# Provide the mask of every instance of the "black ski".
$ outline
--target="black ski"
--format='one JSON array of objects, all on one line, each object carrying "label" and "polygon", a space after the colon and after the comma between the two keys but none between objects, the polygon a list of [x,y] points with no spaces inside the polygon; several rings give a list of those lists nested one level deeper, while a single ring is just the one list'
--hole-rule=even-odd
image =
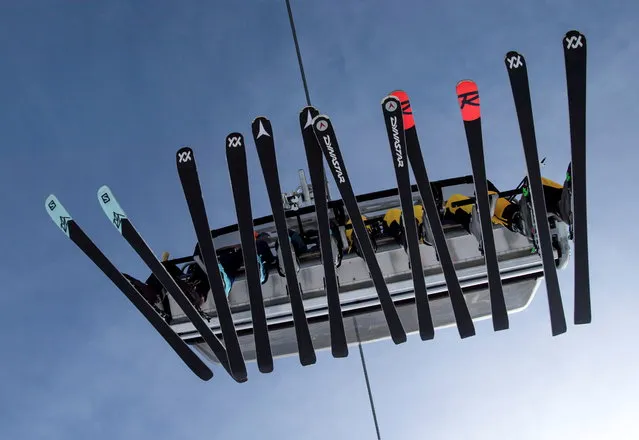
[{"label": "black ski", "polygon": [[305,366],[316,363],[316,357],[304,308],[302,294],[297,275],[289,238],[286,218],[281,196],[282,192],[280,185],[272,128],[269,119],[262,117],[257,117],[252,124],[252,133],[255,142],[276,227],[280,249],[284,263],[285,277],[292,310],[301,364]]},{"label": "black ski", "polygon": [[426,215],[425,221],[429,223],[433,236],[434,245],[441,264],[458,329],[461,339],[475,335],[475,328],[462,291],[446,240],[441,221],[439,210],[437,206],[425,165],[413,116],[411,105],[407,94],[400,90],[391,93],[400,100],[402,108],[407,155],[416,180]]},{"label": "black ski", "polygon": [[388,96],[382,100],[382,107],[398,188],[405,237],[412,275],[420,336],[422,340],[434,339],[434,329],[421,259],[418,234],[414,212],[410,176],[408,165],[402,111],[400,100],[394,96]]},{"label": "black ski", "polygon": [[183,361],[197,376],[206,381],[213,377],[213,373],[204,363],[173,330],[167,323],[143,297],[138,291],[99,249],[77,224],[54,195],[50,195],[45,202],[47,212],[56,225],[64,232],[66,236],[82,250],[89,258],[122,292],[163,338]]},{"label": "black ski", "polygon": [[314,107],[308,106],[301,111],[299,117],[302,134],[314,197],[314,201],[317,220],[321,258],[325,274],[324,282],[328,307],[332,355],[337,358],[348,356],[348,349],[343,320],[339,295],[339,289],[332,247],[325,178],[322,152],[313,131],[313,119],[320,114]]},{"label": "black ski", "polygon": [[174,298],[178,305],[200,333],[205,342],[209,345],[215,355],[227,372],[238,382],[244,382],[247,378],[235,377],[229,366],[225,348],[205,322],[200,314],[164,266],[157,258],[128,218],[111,191],[106,185],[99,189],[97,194],[99,202],[106,216],[145,263],[169,294]]},{"label": "black ski", "polygon": [[313,122],[313,129],[318,142],[323,152],[342,198],[345,208],[352,223],[353,231],[359,245],[360,251],[368,267],[373,282],[378,294],[383,312],[385,316],[391,337],[396,345],[407,341],[406,334],[385,281],[359,209],[341,153],[335,133],[328,117],[324,115],[318,115]]},{"label": "black ski", "polygon": [[508,72],[521,134],[527,169],[528,181],[533,208],[539,245],[546,282],[552,331],[554,336],[566,332],[566,323],[553,251],[551,236],[540,171],[528,77],[525,59],[521,54],[512,51],[507,53],[504,61]]},{"label": "black ski", "polygon": [[178,150],[176,154],[176,164],[180,180],[197,238],[203,263],[206,271],[209,284],[217,312],[230,367],[234,377],[247,379],[247,371],[233,321],[232,315],[224,288],[223,281],[218,268],[218,261],[210,230],[210,228],[203,197],[193,150],[187,146]]},{"label": "black ski", "polygon": [[568,94],[571,148],[571,158],[570,183],[572,195],[572,208],[571,229],[575,256],[574,271],[575,298],[574,303],[574,324],[586,324],[591,322],[590,278],[589,273],[588,248],[587,217],[586,144],[586,71],[587,49],[586,37],[578,31],[572,30],[567,33],[563,40]]},{"label": "black ski", "polygon": [[468,144],[477,204],[481,229],[483,252],[487,269],[487,273],[490,295],[493,326],[495,331],[509,329],[509,320],[502,286],[498,260],[494,240],[490,205],[484,157],[479,95],[477,86],[473,81],[465,80],[458,83],[456,89]]},{"label": "black ski", "polygon": [[273,360],[263,299],[254,233],[253,217],[251,204],[244,137],[239,133],[232,133],[226,137],[226,156],[236,212],[248,291],[250,303],[257,362],[259,371],[263,373],[269,373],[273,371]]}]

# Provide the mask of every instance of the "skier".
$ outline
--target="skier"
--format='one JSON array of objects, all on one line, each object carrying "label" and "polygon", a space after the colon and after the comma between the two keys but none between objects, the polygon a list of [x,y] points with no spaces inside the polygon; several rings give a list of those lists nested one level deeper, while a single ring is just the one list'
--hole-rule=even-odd
[{"label": "skier", "polygon": [[[343,243],[337,223],[331,219],[329,222],[331,245],[334,263],[335,267],[340,267],[343,255]],[[305,229],[302,238],[306,244],[308,252],[320,252],[320,242],[318,229]]]},{"label": "skier", "polygon": [[[234,281],[241,273],[244,263],[241,246],[234,247],[218,251],[218,263],[224,286],[227,297],[229,296]],[[268,270],[274,263],[275,259],[266,240],[269,234],[264,233],[260,234],[254,232],[255,243],[261,284],[265,284],[268,279]]]},{"label": "skier", "polygon": [[[208,282],[202,283],[206,278],[197,273],[198,270],[203,273],[197,264],[193,263],[187,267],[187,273],[185,273],[175,264],[168,260],[168,255],[163,258],[162,264],[198,311],[202,314],[201,307],[205,302],[208,291]],[[171,316],[161,308],[166,295],[163,286],[156,277],[152,273],[144,283],[129,274],[123,273],[125,277],[138,291],[155,310],[168,322]]]},{"label": "skier", "polygon": [[[348,247],[347,253],[355,252],[358,256],[363,257],[360,253],[356,238],[353,231],[352,224],[350,218],[346,223],[346,227],[345,234],[347,239]],[[366,216],[362,215],[361,217],[364,222],[370,239],[374,250],[376,250],[377,246],[373,229],[372,225],[368,221]]]},{"label": "skier", "polygon": [[[309,252],[309,247],[305,240],[301,234],[291,229],[288,229],[289,242],[291,245],[291,249],[294,259],[294,263],[296,272],[299,272],[300,267],[299,264],[299,255]],[[280,276],[285,276],[284,264],[280,246],[279,247],[279,241],[275,243],[275,247],[277,256],[278,266],[277,266]]]},{"label": "skier", "polygon": [[124,273],[122,274],[155,310],[163,318],[168,322],[170,321],[170,315],[164,311],[161,307],[164,297],[162,294],[162,290],[157,290],[128,274]]},{"label": "skier", "polygon": [[[497,189],[489,183],[489,198],[492,214],[492,223],[503,226],[512,231],[531,238],[526,223],[525,215],[522,211],[521,201],[518,203],[514,203],[503,197],[499,197]],[[444,219],[455,221],[470,233],[476,237],[480,244],[480,250],[482,249],[481,234],[476,204],[471,204],[454,207],[454,202],[469,200],[467,196],[459,194],[453,194],[445,203]],[[568,185],[562,185],[542,176],[542,181],[547,212],[555,215],[563,222],[570,224],[570,190]]]},{"label": "skier", "polygon": [[[388,236],[392,237],[399,244],[403,246],[406,251],[407,245],[405,238],[405,233],[403,225],[403,218],[401,209],[397,208],[391,208],[385,214],[382,221],[383,233]],[[422,205],[413,205],[413,210],[418,231],[419,241],[427,244],[423,232],[424,211]]]}]

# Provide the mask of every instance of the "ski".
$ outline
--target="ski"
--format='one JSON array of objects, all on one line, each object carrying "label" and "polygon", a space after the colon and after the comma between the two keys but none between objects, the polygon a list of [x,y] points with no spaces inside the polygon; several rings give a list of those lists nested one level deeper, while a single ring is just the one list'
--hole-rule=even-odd
[{"label": "ski", "polygon": [[413,282],[418,323],[421,340],[434,339],[434,329],[421,259],[418,234],[413,205],[410,177],[408,166],[402,111],[400,100],[394,96],[387,96],[382,101],[382,110],[385,122],[397,184],[402,214],[402,219]]},{"label": "ski", "polygon": [[182,147],[176,153],[176,164],[181,184],[195,231],[199,246],[202,260],[206,271],[211,293],[214,301],[227,354],[229,365],[234,377],[243,378],[247,377],[246,367],[235,328],[232,315],[218,266],[218,261],[210,230],[210,227],[203,198],[197,167],[193,150],[189,147]]},{"label": "ski", "polygon": [[281,196],[282,192],[280,185],[272,128],[269,119],[262,117],[258,117],[252,123],[252,132],[261,166],[277,232],[279,245],[283,260],[288,294],[290,299],[298,347],[300,362],[304,366],[313,364],[317,361],[304,308],[302,294],[295,267],[294,259],[289,238],[286,218]]},{"label": "ski", "polygon": [[501,282],[501,278],[493,233],[492,220],[485,165],[481,125],[480,102],[477,85],[473,81],[463,80],[458,83],[456,89],[468,144],[475,190],[476,206],[478,211],[481,230],[483,253],[487,269],[487,273],[490,295],[492,319],[494,331],[509,329],[509,320]]},{"label": "ski", "polygon": [[403,121],[406,143],[407,157],[416,180],[426,215],[425,221],[429,223],[433,236],[434,245],[441,264],[458,329],[461,338],[475,336],[475,328],[467,305],[464,298],[463,293],[450,253],[442,225],[439,210],[437,206],[425,165],[414,120],[413,114],[409,98],[405,91],[397,90],[391,93],[399,99],[402,107]]},{"label": "ski", "polygon": [[545,275],[552,332],[553,336],[566,332],[566,323],[553,251],[551,236],[541,177],[535,132],[526,61],[521,54],[512,51],[507,53],[504,61],[508,72],[521,135],[527,169],[528,181],[536,225],[538,243]]},{"label": "ski", "polygon": [[163,338],[188,367],[202,380],[207,381],[213,377],[213,373],[203,362],[173,330],[170,326],[143,297],[139,292],[110,261],[84,232],[67,211],[57,198],[53,194],[46,198],[45,205],[46,211],[57,226],[121,291]]},{"label": "ski", "polygon": [[230,180],[235,206],[248,291],[251,311],[257,363],[259,371],[263,373],[269,373],[273,371],[274,366],[263,299],[254,232],[253,218],[250,195],[245,145],[243,136],[239,133],[232,133],[226,137],[226,156]]},{"label": "ski", "polygon": [[589,273],[587,218],[586,145],[586,74],[587,46],[586,37],[578,31],[572,30],[567,33],[563,40],[566,73],[571,143],[571,165],[569,179],[572,195],[572,205],[571,230],[575,255],[574,268],[574,324],[586,324],[591,322],[590,278]]},{"label": "ski", "polygon": [[348,215],[352,223],[353,231],[359,244],[360,251],[368,267],[374,285],[378,293],[381,307],[385,316],[391,337],[396,345],[407,341],[406,334],[385,281],[359,209],[341,153],[335,133],[328,117],[324,115],[319,115],[314,119],[313,126],[314,133],[327,161],[341,196]]},{"label": "ski", "polygon": [[225,348],[205,322],[200,314],[164,266],[157,258],[141,236],[120,206],[109,187],[105,185],[98,190],[97,196],[103,211],[118,231],[146,264],[161,284],[174,299],[178,305],[200,333],[205,342],[209,345],[215,355],[227,372],[238,382],[245,382],[247,377],[235,377],[229,366]]},{"label": "ski", "polygon": [[314,107],[308,106],[301,111],[299,117],[300,125],[314,197],[314,201],[317,220],[320,250],[321,258],[324,270],[324,283],[327,299],[331,340],[331,348],[333,356],[337,358],[348,356],[348,349],[343,320],[339,295],[339,289],[333,252],[329,218],[325,178],[322,152],[313,132],[313,119],[320,114]]}]

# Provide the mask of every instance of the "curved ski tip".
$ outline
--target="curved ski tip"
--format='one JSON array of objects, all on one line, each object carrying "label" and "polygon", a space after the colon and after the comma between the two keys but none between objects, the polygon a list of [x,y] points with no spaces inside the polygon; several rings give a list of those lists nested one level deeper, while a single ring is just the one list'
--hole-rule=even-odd
[{"label": "curved ski tip", "polygon": [[267,117],[263,116],[258,116],[254,118],[252,122],[252,125],[256,123],[258,120],[269,121],[269,119]]},{"label": "curved ski tip", "polygon": [[401,103],[399,99],[395,96],[391,94],[388,94],[390,95],[386,95],[381,101],[381,103],[383,106],[386,102],[391,101],[395,101],[399,104]]},{"label": "curved ski tip", "polygon": [[458,82],[456,86],[456,91],[463,121],[472,121],[480,118],[480,99],[477,84],[472,80],[467,79]]},{"label": "curved ski tip", "polygon": [[330,123],[330,118],[323,114],[319,114],[321,115],[316,116],[313,121],[313,127],[314,131],[316,131],[323,132],[327,130]]},{"label": "curved ski tip", "polygon": [[229,151],[238,147],[244,147],[244,138],[242,134],[238,132],[231,132],[226,137],[226,141],[225,145],[227,153],[227,155]]},{"label": "curved ski tip", "polygon": [[97,192],[98,199],[105,214],[112,222],[118,231],[122,234],[122,220],[128,218],[120,206],[112,192],[107,185],[103,185]]},{"label": "curved ski tip", "polygon": [[408,101],[409,101],[409,99],[408,95],[404,90],[398,89],[389,93],[389,95],[392,95],[398,98],[401,102]]},{"label": "curved ski tip", "polygon": [[177,150],[176,155],[176,161],[177,165],[191,163],[194,161],[194,152],[190,146],[183,146]]},{"label": "curved ski tip", "polygon": [[405,91],[401,90],[395,90],[390,94],[398,98],[401,104],[403,116],[404,128],[406,130],[413,128],[415,124],[409,97]]},{"label": "curved ski tip", "polygon": [[565,44],[564,46],[564,50],[567,51],[581,48],[585,48],[587,41],[585,35],[580,32],[576,30],[569,30],[565,35],[562,40]]},{"label": "curved ski tip", "polygon": [[310,111],[311,112],[317,112],[319,115],[319,111],[318,110],[315,106],[309,105],[302,108],[299,113],[302,114],[303,114]]},{"label": "curved ski tip", "polygon": [[477,88],[477,86],[474,80],[468,79],[464,79],[457,82],[456,88],[458,88],[461,86],[466,85],[463,87],[469,87],[470,85],[474,85],[475,88]]},{"label": "curved ski tip", "polygon": [[504,62],[506,66],[509,70],[515,69],[521,67],[525,67],[526,63],[525,58],[522,54],[516,51],[510,51],[505,55]]},{"label": "curved ski tip", "polygon": [[213,378],[214,375],[212,371],[206,367],[206,370],[198,371],[196,374],[200,379],[204,381],[208,381]]},{"label": "curved ski tip", "polygon": [[584,34],[579,31],[575,29],[571,30],[569,30],[564,36],[565,39],[567,40],[572,38],[573,37],[581,37],[583,42],[585,43],[586,42],[586,38]]},{"label": "curved ski tip", "polygon": [[68,221],[72,220],[72,218],[53,193],[46,198],[45,203],[45,208],[50,217],[55,224],[69,237]]},{"label": "curved ski tip", "polygon": [[315,116],[319,115],[319,111],[315,107],[311,106],[305,106],[300,112],[300,121],[304,123],[303,129],[305,129],[313,125],[313,121]]}]

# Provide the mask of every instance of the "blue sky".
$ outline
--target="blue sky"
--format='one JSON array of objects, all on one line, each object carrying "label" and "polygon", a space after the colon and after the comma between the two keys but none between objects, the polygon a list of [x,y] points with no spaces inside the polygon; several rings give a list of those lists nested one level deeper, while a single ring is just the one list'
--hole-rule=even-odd
[{"label": "blue sky", "polygon": [[[182,255],[192,250],[195,239],[175,169],[174,152],[184,143],[194,146],[213,228],[235,222],[223,149],[224,137],[233,130],[250,134],[250,120],[259,115],[269,116],[274,126],[283,187],[293,189],[304,159],[296,114],[305,103],[283,0],[256,0],[248,2],[216,1],[60,2],[4,2],[0,7],[0,102],[2,242],[0,348],[0,438],[34,439],[192,438],[271,439],[375,438],[358,356],[337,360],[322,352],[315,367],[302,368],[295,357],[276,361],[275,374],[260,375],[251,363],[248,384],[237,385],[218,369],[214,380],[205,384],[192,375],[109,281],[52,225],[42,205],[52,191],[120,269],[143,277],[148,270],[106,221],[97,204],[96,189],[107,183],[155,251]],[[633,37],[639,13],[637,2],[505,1],[426,3],[419,1],[292,1],[313,103],[333,119],[356,192],[367,192],[393,186],[394,180],[379,102],[388,91],[403,87],[411,96],[425,158],[433,180],[471,173],[454,87],[458,79],[474,78],[480,87],[488,175],[502,189],[516,185],[526,170],[503,57],[512,48],[527,56],[540,155],[549,157],[543,175],[561,180],[570,156],[561,36],[574,27],[589,37],[588,162],[593,325],[570,328],[564,336],[551,338],[544,287],[527,311],[511,317],[511,331],[494,334],[489,322],[477,323],[478,337],[460,341],[454,329],[438,332],[434,342],[422,343],[415,335],[400,347],[389,341],[364,346],[383,438],[485,439],[627,438],[632,435],[638,406],[636,323],[637,208],[631,188],[637,163],[636,78],[639,45]],[[248,149],[255,217],[269,213],[256,155]],[[560,276],[566,312],[572,316],[572,264]]]}]

